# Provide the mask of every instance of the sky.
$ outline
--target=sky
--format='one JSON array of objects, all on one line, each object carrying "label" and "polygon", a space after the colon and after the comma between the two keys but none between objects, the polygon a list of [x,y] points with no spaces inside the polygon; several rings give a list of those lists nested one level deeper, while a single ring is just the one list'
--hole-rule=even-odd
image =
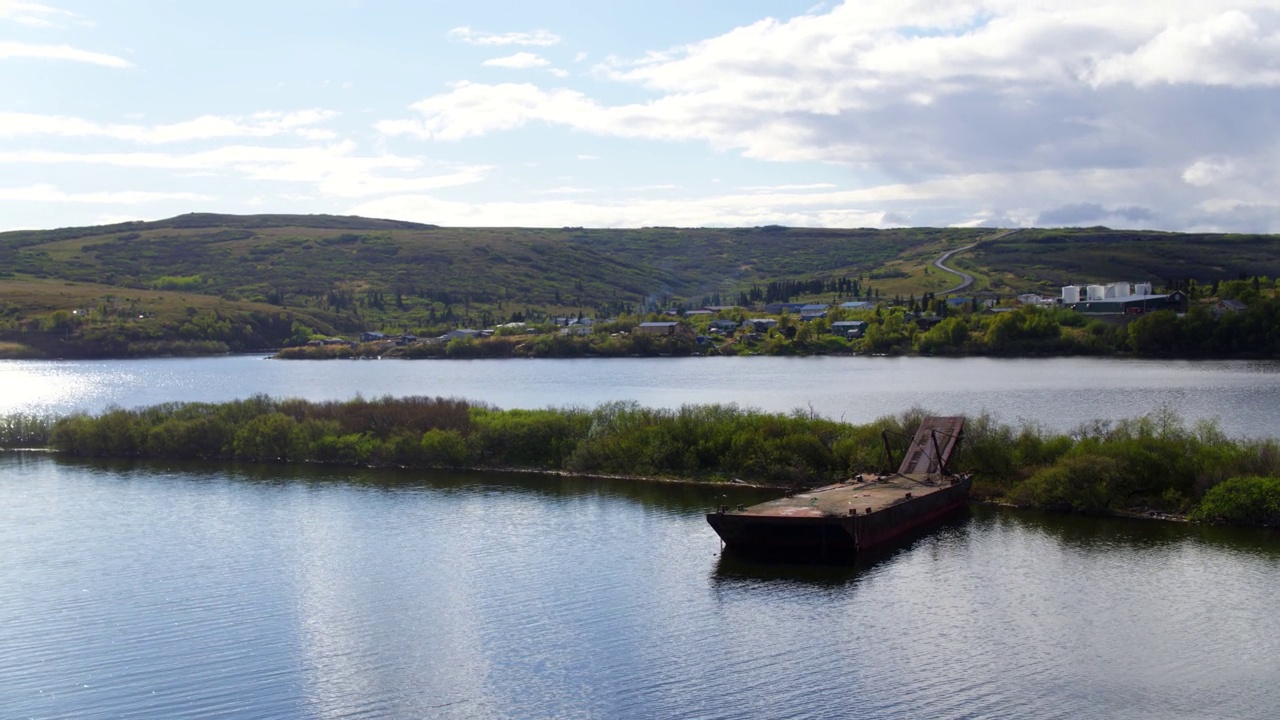
[{"label": "sky", "polygon": [[459,0],[0,0],[0,229],[50,228],[169,217],[187,212],[352,214],[453,226],[609,227],[786,225],[824,227],[1100,225],[1185,231],[1280,232],[1280,3],[1257,1],[861,0],[813,4],[813,0],[576,1]]}]

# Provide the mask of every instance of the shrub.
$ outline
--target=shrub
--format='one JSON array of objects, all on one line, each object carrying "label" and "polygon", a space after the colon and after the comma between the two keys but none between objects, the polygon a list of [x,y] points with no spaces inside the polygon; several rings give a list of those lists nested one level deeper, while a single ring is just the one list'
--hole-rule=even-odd
[{"label": "shrub", "polygon": [[1192,514],[1192,518],[1205,522],[1280,527],[1280,477],[1267,477],[1251,476],[1232,478],[1217,485],[1208,491]]}]

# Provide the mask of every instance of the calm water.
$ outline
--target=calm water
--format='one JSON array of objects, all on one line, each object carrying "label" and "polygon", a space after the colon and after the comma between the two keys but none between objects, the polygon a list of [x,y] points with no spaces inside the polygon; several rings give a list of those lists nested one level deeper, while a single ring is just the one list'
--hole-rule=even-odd
[{"label": "calm water", "polygon": [[1280,586],[1280,542],[1273,534],[1009,513],[985,509],[859,568],[829,569],[747,565],[724,558],[701,513],[723,490],[483,474],[447,475],[227,466],[75,463],[40,455],[7,454],[0,464],[0,718],[426,718],[1275,718],[1280,712],[1280,621],[1274,594]]},{"label": "calm water", "polygon": [[1232,436],[1280,436],[1280,362],[1183,362],[1069,358],[1033,360],[833,357],[803,358],[715,358],[441,361],[369,361],[285,362],[245,356],[224,358],[57,362],[0,361],[0,411],[63,412],[76,409],[99,410],[113,403],[127,407],[179,400],[222,401],[258,393],[313,399],[346,399],[357,395],[441,395],[484,401],[507,409],[573,405],[590,407],[613,400],[633,400],[649,406],[674,407],[687,403],[735,403],[771,411],[813,410],[833,418],[862,423],[918,405],[939,414],[971,414],[988,411],[1006,422],[1029,420],[1056,430],[1069,430],[1086,421],[1136,417],[1165,406],[1191,421],[1213,417]]},{"label": "calm water", "polygon": [[[35,454],[0,454],[0,718],[745,718],[1272,718],[1280,716],[1279,537],[1273,533],[1031,515],[976,508],[970,516],[857,568],[824,569],[750,565],[724,557],[701,512],[710,506],[764,499],[745,491],[521,476],[182,464],[90,464]],[[288,363],[242,358],[83,362],[0,362],[0,411],[64,412],[182,400],[220,401],[258,393],[319,399],[416,394],[465,397],[505,407],[588,406],[616,399],[670,407],[691,402],[732,402],[772,410],[812,409],[832,417],[864,422],[917,404],[941,413],[990,411],[1004,420],[1029,419],[1060,430],[1088,420],[1132,417],[1166,405],[1189,419],[1217,418],[1233,436],[1280,436],[1280,366],[1274,363],[1163,363],[1105,360],[803,358],[428,362],[354,361]]]}]

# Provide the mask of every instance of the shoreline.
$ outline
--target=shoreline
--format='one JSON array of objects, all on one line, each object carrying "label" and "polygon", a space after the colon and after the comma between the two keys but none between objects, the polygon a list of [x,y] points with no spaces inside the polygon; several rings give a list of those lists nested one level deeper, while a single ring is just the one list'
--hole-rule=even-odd
[{"label": "shoreline", "polygon": [[[398,470],[402,471],[425,470],[437,472],[513,474],[588,480],[600,480],[647,483],[660,485],[713,488],[724,487],[761,491],[775,491],[781,493],[807,492],[815,488],[806,487],[801,490],[739,480],[713,481],[667,476],[656,476],[515,467],[423,467],[370,464],[356,467],[367,470]],[[1007,510],[1115,519],[1210,525],[1193,521],[1185,514],[1170,513],[1149,509],[1112,510],[1102,514],[1085,513],[1036,507],[1026,507],[1000,500],[971,497],[966,500],[968,504],[999,508]],[[97,458],[69,455],[56,449],[47,447],[27,447],[23,448],[0,448],[0,454],[17,454],[32,453],[56,457],[63,456],[83,460],[126,460],[144,462],[162,462],[163,458],[139,457],[127,458],[107,457]],[[340,463],[307,462],[259,462],[250,463],[259,466],[286,466],[309,465],[332,468],[353,466]],[[196,459],[190,461],[234,464],[238,461]]]}]

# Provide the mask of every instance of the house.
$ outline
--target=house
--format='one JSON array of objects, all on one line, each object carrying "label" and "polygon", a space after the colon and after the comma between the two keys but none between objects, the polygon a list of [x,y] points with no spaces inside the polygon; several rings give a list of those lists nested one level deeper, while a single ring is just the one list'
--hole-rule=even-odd
[{"label": "house", "polygon": [[308,341],[306,345],[315,347],[320,346],[336,346],[349,344],[348,341],[341,338],[333,337],[317,339]]},{"label": "house", "polygon": [[734,331],[740,326],[736,321],[730,320],[718,319],[710,322],[708,327],[723,332],[730,332]]},{"label": "house", "polygon": [[591,335],[593,331],[591,327],[587,325],[575,324],[561,328],[560,335],[586,336]]},{"label": "house", "polygon": [[379,342],[389,340],[389,338],[381,332],[367,331],[360,334],[360,343]]},{"label": "house", "polygon": [[637,330],[642,333],[658,335],[674,335],[679,325],[679,322],[643,322],[638,326]]},{"label": "house", "polygon": [[825,304],[808,304],[800,307],[800,315],[803,320],[810,320],[827,317],[829,306]]},{"label": "house", "polygon": [[715,314],[713,311],[704,309],[697,309],[695,310],[689,310],[685,312],[685,316],[707,316]]},{"label": "house", "polygon": [[456,339],[477,339],[483,336],[483,331],[471,329],[454,329],[443,335],[437,339],[447,342]]},{"label": "house", "polygon": [[865,332],[869,323],[862,321],[836,321],[831,323],[831,329],[833,333],[848,338],[862,338]]},{"label": "house", "polygon": [[1214,315],[1220,317],[1227,313],[1237,313],[1246,309],[1247,305],[1240,301],[1232,299],[1219,301],[1214,307]]},{"label": "house", "polygon": [[757,318],[745,321],[744,325],[748,325],[756,332],[762,333],[767,332],[778,325],[778,320],[771,318]]},{"label": "house", "polygon": [[875,307],[874,303],[869,301],[848,301],[839,305],[839,308],[847,310],[869,310]]},{"label": "house", "polygon": [[807,305],[804,303],[772,303],[765,306],[765,312],[772,314],[780,314],[784,312],[797,313]]}]

